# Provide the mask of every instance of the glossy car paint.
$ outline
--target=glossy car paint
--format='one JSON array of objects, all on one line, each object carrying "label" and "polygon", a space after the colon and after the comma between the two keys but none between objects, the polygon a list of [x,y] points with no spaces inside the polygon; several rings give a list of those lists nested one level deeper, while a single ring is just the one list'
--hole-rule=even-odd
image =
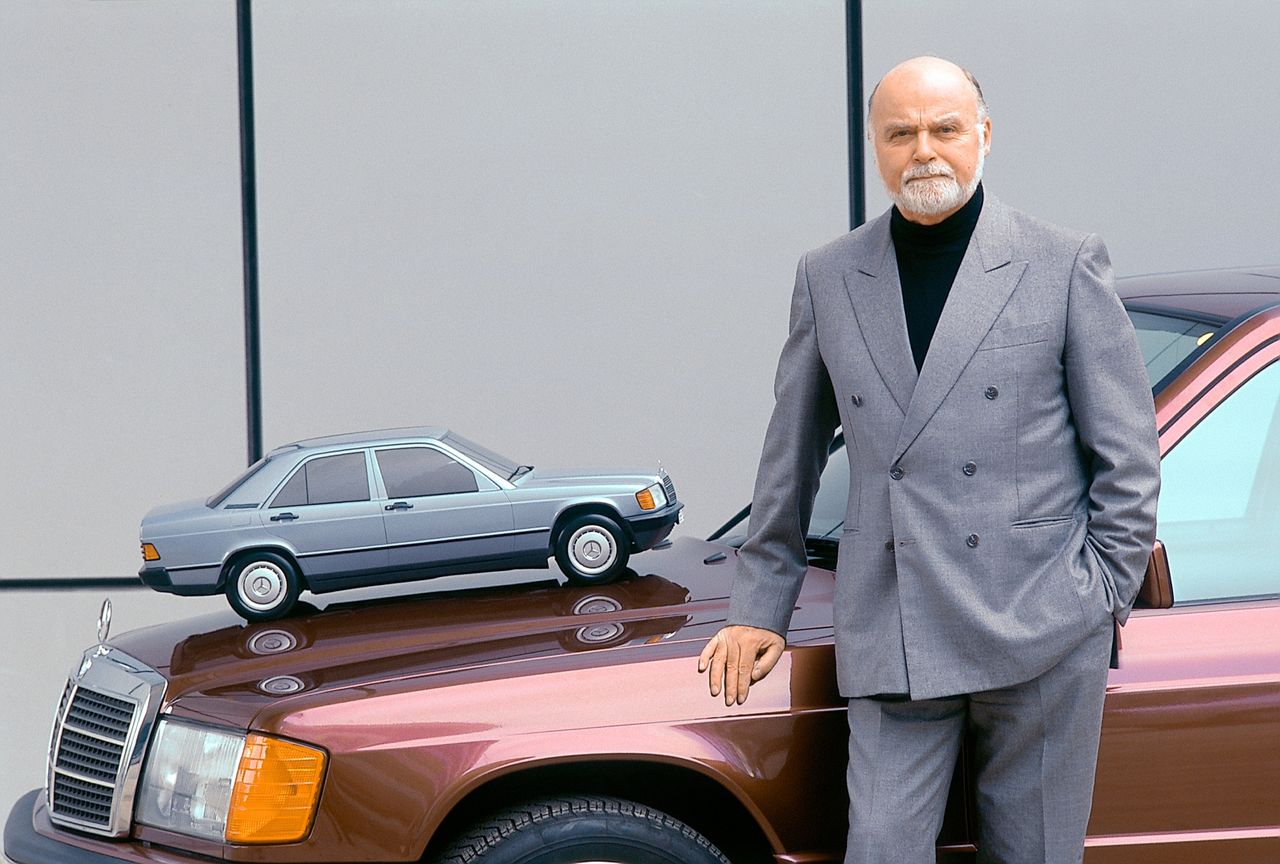
[{"label": "glossy car paint", "polygon": [[[734,861],[840,861],[844,837],[845,706],[834,687],[831,615],[834,576],[811,567],[796,607],[785,656],[740,707],[707,696],[705,677],[694,672],[697,652],[723,622],[736,549],[724,544],[684,538],[635,558],[622,580],[601,588],[517,587],[340,604],[280,621],[247,626],[229,613],[170,624],[113,639],[111,644],[161,671],[170,681],[167,710],[176,717],[293,737],[325,746],[331,760],[315,828],[302,843],[276,847],[222,847],[139,826],[128,842],[100,841],[53,828],[37,802],[33,822],[44,837],[132,862],[191,863],[188,852],[237,861],[414,861],[467,821],[449,815],[525,793],[549,795],[568,788],[618,792],[671,811],[727,848],[736,832],[756,854],[737,854]],[[1280,597],[1135,610],[1122,634],[1118,668],[1110,671],[1086,861],[1090,864],[1218,861],[1245,864],[1280,860]],[[1162,452],[1167,453],[1253,370],[1280,352],[1280,311],[1265,311],[1210,339],[1156,400]],[[941,861],[971,861],[976,826],[967,763],[961,758],[939,847]],[[269,696],[259,685],[279,673],[298,676],[305,689],[290,696]],[[1176,299],[1144,298],[1170,307],[1210,288],[1212,273]],[[1268,298],[1218,298],[1219,311],[1261,306]]]}]

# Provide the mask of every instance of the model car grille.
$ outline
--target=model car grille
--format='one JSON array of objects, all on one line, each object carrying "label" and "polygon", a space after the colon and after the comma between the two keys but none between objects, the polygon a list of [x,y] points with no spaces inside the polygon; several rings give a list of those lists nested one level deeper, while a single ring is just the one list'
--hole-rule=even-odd
[{"label": "model car grille", "polygon": [[48,805],[51,818],[55,823],[110,836],[126,834],[132,813],[133,793],[148,732],[154,723],[164,686],[161,676],[112,648],[102,655],[95,651],[86,655],[90,662],[67,684],[55,721],[49,759]]},{"label": "model car grille", "polygon": [[676,501],[676,493],[674,485],[670,477],[663,474],[662,482],[666,496],[669,502]]}]

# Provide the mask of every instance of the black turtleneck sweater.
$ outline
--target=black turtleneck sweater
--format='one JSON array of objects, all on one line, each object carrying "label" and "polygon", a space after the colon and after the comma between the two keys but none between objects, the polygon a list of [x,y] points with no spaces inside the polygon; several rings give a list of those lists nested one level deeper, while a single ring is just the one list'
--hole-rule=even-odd
[{"label": "black turtleneck sweater", "polygon": [[971,198],[961,209],[938,224],[928,226],[908,221],[895,206],[891,214],[890,230],[896,255],[907,327],[912,352],[918,372],[922,367],[932,338],[955,277],[979,217],[983,201],[983,191],[980,183]]}]

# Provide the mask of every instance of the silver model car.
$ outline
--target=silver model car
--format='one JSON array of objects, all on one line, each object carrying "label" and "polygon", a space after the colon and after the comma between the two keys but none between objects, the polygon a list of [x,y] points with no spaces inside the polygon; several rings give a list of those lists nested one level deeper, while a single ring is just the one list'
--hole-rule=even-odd
[{"label": "silver model car", "polygon": [[232,607],[248,620],[266,620],[287,614],[304,588],[317,593],[442,575],[545,566],[552,554],[570,581],[580,584],[605,584],[622,571],[631,553],[648,549],[665,539],[683,515],[672,482],[665,472],[605,474],[539,471],[504,458],[443,428],[412,428],[309,439],[277,448],[211,498],[155,508],[144,517],[140,531],[144,564],[138,575],[152,589],[184,596],[225,592]]}]

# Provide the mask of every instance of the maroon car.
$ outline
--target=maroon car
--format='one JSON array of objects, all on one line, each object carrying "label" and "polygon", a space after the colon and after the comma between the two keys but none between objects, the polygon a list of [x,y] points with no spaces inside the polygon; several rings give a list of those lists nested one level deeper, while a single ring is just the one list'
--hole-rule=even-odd
[{"label": "maroon car", "polygon": [[[128,634],[89,650],[76,664],[56,716],[47,786],[17,801],[5,830],[5,855],[18,864],[187,864],[214,859],[239,862],[679,862],[683,864],[839,861],[846,836],[845,707],[836,690],[832,644],[833,559],[844,511],[848,467],[837,440],[814,512],[809,570],[780,664],[741,707],[710,698],[694,658],[724,619],[742,515],[706,542],[685,537],[636,557],[619,583],[593,588],[540,584],[336,604],[248,627],[231,615],[194,619]],[[1158,543],[1138,607],[1122,632],[1108,688],[1087,862],[1280,862],[1280,361],[1280,267],[1142,277],[1121,282],[1151,374],[1164,461]],[[972,860],[976,835],[969,766],[962,754],[938,847],[940,861]]]}]

